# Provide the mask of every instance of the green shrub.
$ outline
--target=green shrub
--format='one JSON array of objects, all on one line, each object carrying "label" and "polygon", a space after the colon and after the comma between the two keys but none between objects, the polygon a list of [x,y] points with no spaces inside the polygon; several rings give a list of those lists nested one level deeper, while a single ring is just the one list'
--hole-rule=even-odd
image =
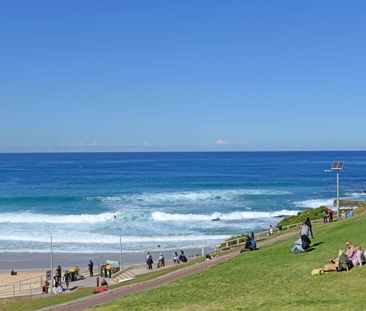
[{"label": "green shrub", "polygon": [[320,206],[319,208],[306,210],[297,213],[297,215],[291,216],[286,217],[277,224],[278,225],[282,226],[286,226],[294,224],[301,223],[308,217],[312,220],[320,219],[323,217],[322,212],[328,210],[328,207],[324,206]]}]

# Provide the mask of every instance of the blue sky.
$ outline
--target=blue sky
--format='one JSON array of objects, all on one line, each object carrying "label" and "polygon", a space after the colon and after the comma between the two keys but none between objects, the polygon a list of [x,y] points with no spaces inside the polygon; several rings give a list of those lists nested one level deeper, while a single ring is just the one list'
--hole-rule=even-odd
[{"label": "blue sky", "polygon": [[301,150],[366,149],[365,119],[366,115],[366,21],[364,17],[366,2],[362,1],[196,1],[15,1],[0,1],[0,151],[205,150]]}]

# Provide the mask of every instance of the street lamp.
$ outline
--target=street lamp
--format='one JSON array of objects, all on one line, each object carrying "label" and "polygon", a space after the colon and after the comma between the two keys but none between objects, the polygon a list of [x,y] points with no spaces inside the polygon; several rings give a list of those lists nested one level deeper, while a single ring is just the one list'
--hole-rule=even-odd
[{"label": "street lamp", "polygon": [[51,275],[50,282],[52,288],[53,285],[53,238],[51,234],[50,246],[51,256]]},{"label": "street lamp", "polygon": [[334,161],[332,165],[331,170],[332,170],[336,172],[337,188],[336,187],[337,194],[337,198],[336,202],[337,206],[337,219],[339,222],[340,218],[340,210],[339,193],[339,171],[343,169],[344,163],[343,161]]},{"label": "street lamp", "polygon": [[120,244],[120,262],[119,267],[120,265],[120,272],[122,269],[122,232],[121,228],[119,228]]},{"label": "street lamp", "polygon": [[[120,257],[119,266],[121,272],[122,269],[122,231],[120,227],[119,228],[119,235],[120,251]],[[117,215],[114,215],[114,219],[115,221],[116,227],[118,226],[117,221]]]}]

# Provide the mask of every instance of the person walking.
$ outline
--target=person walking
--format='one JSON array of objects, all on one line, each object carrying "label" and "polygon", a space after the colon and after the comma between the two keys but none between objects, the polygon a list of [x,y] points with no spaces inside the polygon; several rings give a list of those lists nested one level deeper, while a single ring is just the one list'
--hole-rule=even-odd
[{"label": "person walking", "polygon": [[68,270],[66,270],[64,275],[63,277],[66,287],[66,289],[69,289],[69,285],[71,278],[70,274],[69,274]]},{"label": "person walking", "polygon": [[272,236],[274,232],[273,226],[271,224],[268,229],[268,236]]},{"label": "person walking", "polygon": [[179,264],[180,264],[179,256],[177,252],[175,251],[173,255],[173,261],[176,265]]},{"label": "person walking", "polygon": [[146,262],[148,270],[152,270],[153,269],[152,264],[153,266],[153,259],[151,254],[150,253],[150,252],[147,253]]},{"label": "person walking", "polygon": [[158,268],[166,266],[165,265],[165,259],[163,254],[161,253],[160,252],[158,264]]}]

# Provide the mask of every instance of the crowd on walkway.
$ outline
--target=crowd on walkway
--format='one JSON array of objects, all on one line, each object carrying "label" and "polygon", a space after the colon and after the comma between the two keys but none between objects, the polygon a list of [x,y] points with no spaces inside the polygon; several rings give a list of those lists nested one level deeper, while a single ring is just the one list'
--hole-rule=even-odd
[{"label": "crowd on walkway", "polygon": [[[56,268],[56,272],[51,281],[51,285],[47,279],[42,286],[42,294],[48,294],[50,290],[50,286],[54,293],[61,293],[69,289],[70,282],[75,281],[76,281],[79,275],[79,267],[77,266],[73,267],[69,270],[65,270],[65,271],[62,276],[62,269],[60,265]],[[94,274],[94,264],[92,260],[90,260],[88,264],[88,268],[91,278]]]},{"label": "crowd on walkway", "polygon": [[[177,251],[174,252],[172,256],[174,264],[178,265],[179,264],[188,262],[188,260],[183,250],[181,250],[179,256]],[[148,270],[152,270],[153,268],[153,264],[154,262],[152,254],[149,252],[148,251],[146,258],[146,265]],[[160,253],[158,259],[157,268],[165,267],[165,258],[163,254],[164,253]]]}]

